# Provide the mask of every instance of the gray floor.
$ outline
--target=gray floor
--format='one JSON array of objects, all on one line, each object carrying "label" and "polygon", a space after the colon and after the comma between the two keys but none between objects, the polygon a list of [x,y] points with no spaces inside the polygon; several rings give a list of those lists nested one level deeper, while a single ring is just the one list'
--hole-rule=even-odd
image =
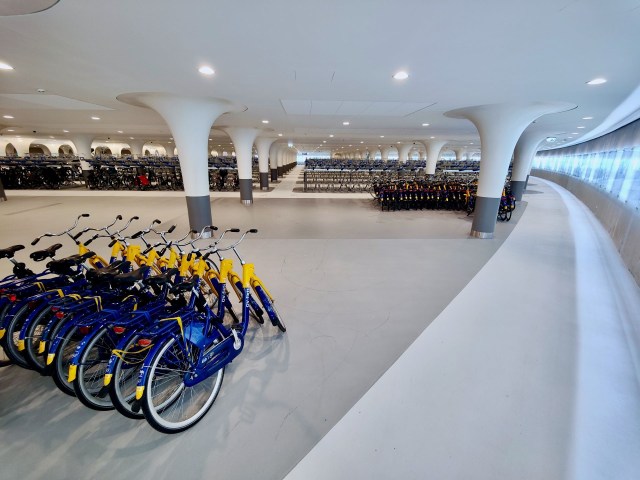
[{"label": "gray floor", "polygon": [[[277,298],[280,311],[285,316],[289,332],[281,336],[269,326],[251,329],[247,350],[228,368],[221,394],[206,418],[192,430],[176,436],[158,434],[143,422],[130,421],[112,412],[93,412],[57,391],[50,379],[14,367],[0,370],[0,426],[4,440],[0,446],[1,478],[51,479],[80,478],[176,478],[281,479],[294,467],[385,372],[490,259],[517,223],[498,224],[496,240],[481,241],[469,239],[470,220],[463,214],[452,212],[381,212],[366,199],[257,199],[253,207],[244,207],[234,198],[213,199],[214,223],[220,226],[258,227],[259,237],[246,241],[241,250],[251,260]],[[74,215],[87,211],[93,215],[88,224],[102,225],[117,214],[138,215],[148,221],[157,217],[186,230],[184,199],[178,197],[76,196],[55,196],[12,196],[9,202],[0,203],[0,237],[3,245],[28,242],[35,234],[62,229]],[[0,273],[8,273],[7,264],[2,264]]]}]

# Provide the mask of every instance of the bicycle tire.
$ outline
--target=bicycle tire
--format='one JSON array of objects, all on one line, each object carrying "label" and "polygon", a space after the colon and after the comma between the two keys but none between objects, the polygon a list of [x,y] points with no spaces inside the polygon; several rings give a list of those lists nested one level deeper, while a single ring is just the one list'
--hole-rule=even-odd
[{"label": "bicycle tire", "polygon": [[30,312],[29,303],[27,302],[22,306],[6,324],[5,329],[6,329],[5,334],[0,343],[2,346],[7,357],[15,364],[27,369],[31,369],[30,365],[26,361],[22,353],[18,348],[18,339],[19,333],[29,312]]},{"label": "bicycle tire", "polygon": [[[185,372],[193,371],[189,361],[195,363],[197,354],[191,348],[183,349],[174,337],[169,337],[158,351],[151,362],[145,384],[145,388],[141,403],[145,418],[152,427],[160,432],[169,434],[178,433],[191,427],[200,421],[210,409],[219,393],[224,375],[224,367],[199,383],[188,388],[184,383]],[[184,405],[191,400],[198,401],[193,409]]]},{"label": "bicycle tire", "polygon": [[76,377],[72,382],[73,388],[78,399],[86,406],[94,410],[103,411],[112,410],[115,408],[108,394],[108,388],[104,386],[104,372],[112,351],[115,345],[111,338],[107,327],[103,327],[87,344],[81,355],[77,366]]},{"label": "bicycle tire", "polygon": [[[123,349],[124,355],[116,359],[113,376],[109,385],[109,395],[116,410],[127,418],[136,419],[143,419],[144,415],[140,410],[134,411],[131,405],[135,399],[136,387],[139,369],[134,365],[141,365],[145,358],[147,351],[144,352],[143,356],[134,358],[130,357],[131,353],[129,353],[132,346],[136,345],[141,335],[135,334],[129,341]],[[125,370],[125,365],[132,365],[131,367]],[[126,362],[124,358],[129,359]]]},{"label": "bicycle tire", "polygon": [[32,321],[27,330],[25,337],[25,344],[24,357],[26,361],[32,369],[42,374],[44,374],[46,370],[46,355],[44,353],[39,353],[39,345],[44,328],[50,320],[50,317],[54,314],[50,309],[46,308]]},{"label": "bicycle tire", "polygon": [[78,327],[74,326],[69,330],[60,344],[56,353],[51,370],[51,375],[57,387],[64,393],[71,396],[76,396],[73,386],[67,381],[68,377],[68,368],[75,349],[82,339],[77,337]]}]

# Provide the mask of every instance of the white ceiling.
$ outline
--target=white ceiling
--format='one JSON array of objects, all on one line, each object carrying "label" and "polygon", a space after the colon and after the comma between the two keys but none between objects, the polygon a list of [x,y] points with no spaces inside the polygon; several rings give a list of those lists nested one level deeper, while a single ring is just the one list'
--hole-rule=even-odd
[{"label": "white ceiling", "polygon": [[[0,61],[13,65],[15,71],[0,71],[0,115],[14,115],[14,120],[0,119],[0,129],[42,135],[62,135],[62,129],[126,142],[130,136],[152,140],[168,140],[170,133],[160,116],[152,111],[118,102],[115,97],[127,92],[156,91],[218,97],[249,107],[246,112],[223,115],[216,124],[263,127],[262,119],[283,138],[306,145],[369,145],[431,138],[451,140],[457,145],[478,144],[477,130],[469,121],[446,118],[443,113],[452,109],[490,103],[542,101],[564,101],[579,105],[575,110],[541,118],[531,128],[552,132],[558,139],[587,137],[640,85],[640,0],[447,0],[309,0],[179,1],[157,0],[63,0],[48,10],[31,15],[0,17]],[[213,77],[202,76],[196,69],[206,63],[217,71]],[[588,86],[585,82],[601,75],[610,81],[602,86]],[[406,81],[393,80],[392,75],[402,68],[411,74]],[[214,131],[215,140],[229,142],[223,133]]]}]

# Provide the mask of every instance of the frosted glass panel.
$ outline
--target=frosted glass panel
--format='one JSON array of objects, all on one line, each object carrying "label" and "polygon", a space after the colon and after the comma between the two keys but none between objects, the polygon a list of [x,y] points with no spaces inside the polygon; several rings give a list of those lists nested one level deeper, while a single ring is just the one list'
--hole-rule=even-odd
[{"label": "frosted glass panel", "polygon": [[539,152],[533,162],[533,168],[541,169],[565,174],[576,177],[605,191],[622,202],[636,209],[640,209],[640,121],[636,121],[614,132],[594,140],[571,147]]}]

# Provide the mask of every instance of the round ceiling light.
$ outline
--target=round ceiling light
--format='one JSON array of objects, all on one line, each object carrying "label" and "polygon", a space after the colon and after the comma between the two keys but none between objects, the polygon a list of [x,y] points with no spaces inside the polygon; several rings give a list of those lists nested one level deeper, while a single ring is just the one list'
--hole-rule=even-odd
[{"label": "round ceiling light", "polygon": [[213,75],[215,73],[214,69],[209,66],[200,66],[198,70],[201,74],[209,76]]},{"label": "round ceiling light", "polygon": [[431,124],[427,123],[423,123],[422,126],[425,127],[429,126]]},{"label": "round ceiling light", "polygon": [[583,120],[590,120],[594,118],[591,116],[585,116],[587,117],[582,117]]},{"label": "round ceiling light", "polygon": [[607,81],[605,78],[599,77],[586,82],[589,85],[600,85],[606,83]]},{"label": "round ceiling light", "polygon": [[3,115],[3,118],[8,119],[13,119],[15,118],[11,115]]},{"label": "round ceiling light", "polygon": [[269,122],[269,120],[262,120],[263,125],[264,124],[268,124]]},{"label": "round ceiling light", "polygon": [[350,122],[348,121],[344,121],[341,123],[345,126],[351,125],[350,124]]},{"label": "round ceiling light", "polygon": [[393,78],[397,80],[404,80],[408,78],[409,76],[409,74],[405,71],[399,71],[393,75]]},{"label": "round ceiling light", "polygon": [[94,116],[92,116],[91,119],[94,120],[100,120],[100,117]]},{"label": "round ceiling light", "polygon": [[13,70],[13,67],[10,65],[6,63],[2,62],[0,62],[0,70]]}]

